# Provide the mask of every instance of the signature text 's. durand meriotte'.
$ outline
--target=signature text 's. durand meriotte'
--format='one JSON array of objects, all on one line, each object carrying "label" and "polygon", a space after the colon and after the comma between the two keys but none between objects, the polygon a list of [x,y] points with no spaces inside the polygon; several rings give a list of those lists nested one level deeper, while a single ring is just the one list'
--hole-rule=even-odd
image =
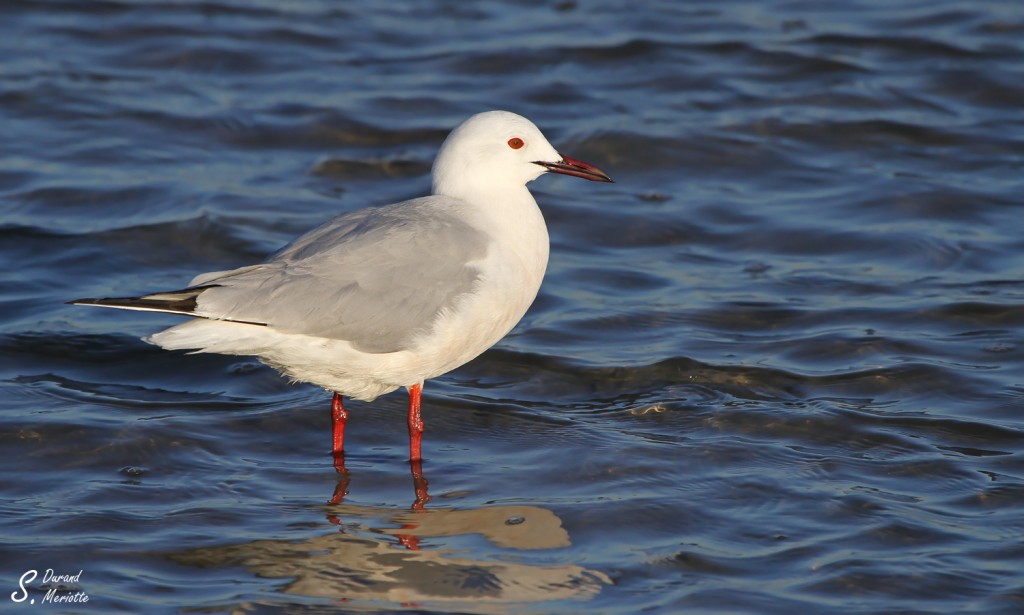
[{"label": "signature text 's. durand meriotte'", "polygon": [[[41,601],[43,603],[84,603],[89,601],[89,597],[83,590],[61,589],[57,587],[49,587]],[[48,568],[44,572],[41,581],[42,585],[53,584],[76,585],[80,583],[83,571],[79,570],[77,574],[56,574],[53,569]],[[29,599],[29,593],[26,584],[30,583],[38,577],[38,571],[30,568],[19,578],[19,590],[11,593],[11,600],[20,603],[28,599],[30,604],[35,604],[35,599]]]}]

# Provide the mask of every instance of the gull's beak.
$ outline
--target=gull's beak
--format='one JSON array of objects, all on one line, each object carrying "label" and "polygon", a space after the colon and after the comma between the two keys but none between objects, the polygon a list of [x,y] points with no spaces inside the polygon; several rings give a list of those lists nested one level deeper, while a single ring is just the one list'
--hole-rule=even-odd
[{"label": "gull's beak", "polygon": [[614,182],[607,174],[590,164],[567,157],[564,157],[560,162],[554,162],[536,161],[533,163],[546,168],[549,172],[574,176],[593,181],[610,182]]}]

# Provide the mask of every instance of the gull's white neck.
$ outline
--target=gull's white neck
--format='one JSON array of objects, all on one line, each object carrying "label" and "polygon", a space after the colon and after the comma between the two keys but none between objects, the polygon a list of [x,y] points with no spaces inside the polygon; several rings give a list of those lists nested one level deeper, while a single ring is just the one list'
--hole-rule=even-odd
[{"label": "gull's white neck", "polygon": [[518,256],[529,275],[531,284],[539,286],[547,264],[550,248],[548,232],[542,213],[535,200],[525,185],[481,186],[462,184],[459,190],[445,190],[445,186],[436,187],[435,193],[459,199],[468,210],[469,217],[486,230],[496,243]]}]

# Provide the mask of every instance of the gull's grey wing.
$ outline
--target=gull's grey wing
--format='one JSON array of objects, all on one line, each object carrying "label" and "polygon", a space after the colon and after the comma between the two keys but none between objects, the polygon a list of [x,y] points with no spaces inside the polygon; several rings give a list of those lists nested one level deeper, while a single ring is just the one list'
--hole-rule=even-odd
[{"label": "gull's grey wing", "polygon": [[480,273],[475,264],[487,251],[487,236],[458,217],[459,202],[447,197],[433,196],[341,215],[302,236],[260,265],[196,277],[193,283],[211,286],[198,297],[196,316],[266,324],[284,332],[346,340],[364,352],[392,352],[406,348],[413,337],[429,329],[436,317],[464,294],[471,292]]}]

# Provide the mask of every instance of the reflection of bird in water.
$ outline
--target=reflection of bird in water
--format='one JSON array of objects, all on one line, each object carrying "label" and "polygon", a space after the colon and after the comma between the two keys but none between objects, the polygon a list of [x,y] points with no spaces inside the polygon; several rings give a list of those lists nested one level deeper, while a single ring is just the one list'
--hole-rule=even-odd
[{"label": "reflection of bird in water", "polygon": [[[195,549],[170,556],[178,564],[208,568],[243,566],[258,577],[288,579],[281,591],[286,594],[347,600],[346,609],[358,606],[348,601],[383,600],[407,604],[456,602],[462,611],[468,603],[475,603],[477,612],[505,612],[508,603],[590,598],[612,581],[605,575],[576,565],[540,565],[471,559],[463,547],[456,558],[452,549],[418,550],[396,549],[392,542],[379,540],[380,535],[414,534],[419,538],[440,538],[475,534],[504,549],[538,549],[566,547],[571,542],[559,519],[552,511],[532,506],[499,506],[468,510],[425,510],[398,512],[347,505],[329,507],[333,513],[345,519],[344,531],[302,540],[264,540],[235,545]],[[373,528],[354,519],[371,517],[403,528]]]},{"label": "reflection of bird in water", "polygon": [[[382,528],[375,530],[381,533],[398,536],[410,533],[420,539],[425,538],[478,534],[497,547],[525,550],[549,549],[571,546],[569,535],[561,525],[561,521],[551,510],[526,505],[489,507],[465,510],[448,509],[395,512],[382,510],[378,512],[387,514],[389,523],[400,524],[400,528]],[[334,514],[344,516],[350,507],[344,506],[331,508]],[[367,509],[363,507],[356,507],[355,514],[366,515]]]},{"label": "reflection of bird in water", "polygon": [[[421,510],[431,499],[428,492],[429,484],[423,473],[421,460],[410,460],[410,470],[412,477],[415,497],[411,510]],[[344,496],[348,495],[351,478],[350,472],[345,465],[345,458],[343,454],[334,456],[334,465],[339,477],[334,492],[328,503],[334,505],[342,504]],[[338,523],[330,514],[327,518],[333,523]]]},{"label": "reflection of bird in water", "polygon": [[[394,535],[400,544],[410,550],[420,550],[420,538],[482,533],[492,543],[501,547],[523,549],[540,549],[570,546],[568,533],[562,528],[559,519],[549,510],[527,506],[509,506],[468,510],[433,510],[426,514],[424,507],[431,499],[428,493],[428,482],[423,473],[421,461],[409,461],[415,497],[408,514],[382,508],[375,511],[378,516],[389,517],[392,523],[402,524],[400,528],[379,530],[383,533]],[[328,505],[326,519],[336,525],[342,525],[344,515],[366,516],[373,508],[342,506],[344,497],[349,494],[351,475],[343,463],[344,457],[340,456],[336,458],[336,469],[340,477]],[[522,515],[515,512],[520,508]]]}]

